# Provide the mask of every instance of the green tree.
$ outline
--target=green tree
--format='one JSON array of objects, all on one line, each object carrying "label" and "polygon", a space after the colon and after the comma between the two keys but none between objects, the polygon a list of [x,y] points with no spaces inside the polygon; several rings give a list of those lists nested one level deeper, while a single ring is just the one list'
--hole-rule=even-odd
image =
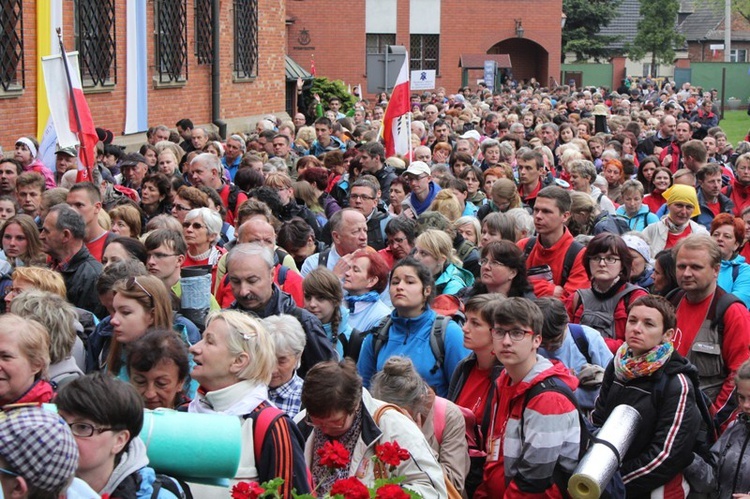
[{"label": "green tree", "polygon": [[672,64],[675,56],[675,47],[684,44],[684,37],[678,33],[676,22],[680,4],[679,0],[639,0],[641,18],[638,23],[636,36],[632,44],[625,48],[632,60],[641,60],[647,53],[651,53],[651,76],[655,78],[657,63]]},{"label": "green tree", "polygon": [[315,77],[310,90],[310,94],[318,94],[323,103],[327,103],[334,96],[339,98],[342,104],[341,111],[345,113],[356,104],[357,98],[349,93],[348,89],[341,80],[330,80],[325,77]]},{"label": "green tree", "polygon": [[591,58],[598,61],[610,55],[609,45],[617,41],[618,37],[614,36],[607,36],[599,34],[600,30],[608,25],[617,16],[617,9],[621,0],[563,0],[563,9],[567,18],[566,23],[562,31],[562,43],[563,61],[566,53],[574,53],[577,60],[585,60]]}]

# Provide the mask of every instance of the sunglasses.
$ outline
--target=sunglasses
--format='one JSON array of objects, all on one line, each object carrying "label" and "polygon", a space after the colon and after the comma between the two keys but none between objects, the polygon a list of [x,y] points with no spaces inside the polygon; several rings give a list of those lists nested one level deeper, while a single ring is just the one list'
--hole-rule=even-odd
[{"label": "sunglasses", "polygon": [[189,223],[191,222],[183,222],[182,225],[184,229],[187,229],[192,227],[194,230],[199,230],[205,228],[206,226],[202,224],[195,222]]},{"label": "sunglasses", "polygon": [[127,290],[133,288],[133,286],[136,286],[144,293],[149,297],[152,307],[154,304],[154,299],[152,294],[147,290],[138,282],[136,277],[132,277],[128,279],[126,286]]}]

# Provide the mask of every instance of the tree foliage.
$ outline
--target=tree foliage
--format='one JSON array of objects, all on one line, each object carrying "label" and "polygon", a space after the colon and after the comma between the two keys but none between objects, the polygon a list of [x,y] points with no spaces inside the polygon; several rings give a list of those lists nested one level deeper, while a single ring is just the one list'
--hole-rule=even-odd
[{"label": "tree foliage", "polygon": [[330,80],[324,77],[315,77],[310,90],[310,94],[318,94],[323,102],[326,103],[334,96],[339,98],[342,104],[341,111],[345,113],[356,104],[357,98],[349,93],[348,89],[341,80]]},{"label": "tree foliage", "polygon": [[652,73],[656,71],[657,62],[672,64],[675,56],[675,47],[680,46],[684,43],[684,37],[678,33],[676,22],[680,5],[679,0],[660,0],[656,2],[652,0],[639,0],[641,18],[638,23],[636,36],[632,44],[627,47],[631,60],[641,60],[647,53],[651,53]]},{"label": "tree foliage", "polygon": [[577,60],[594,59],[598,61],[609,56],[610,52],[608,46],[619,39],[615,36],[607,36],[599,34],[600,30],[608,25],[617,16],[617,9],[621,0],[563,0],[563,10],[566,14],[567,20],[562,32],[563,53],[574,53]]}]

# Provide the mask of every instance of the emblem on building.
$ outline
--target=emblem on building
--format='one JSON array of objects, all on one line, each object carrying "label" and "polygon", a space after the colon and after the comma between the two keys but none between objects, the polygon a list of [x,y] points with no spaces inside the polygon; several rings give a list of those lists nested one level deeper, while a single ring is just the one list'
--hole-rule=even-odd
[{"label": "emblem on building", "polygon": [[309,31],[304,28],[300,31],[298,38],[298,42],[299,44],[304,46],[308,45],[311,41],[311,37],[310,36]]}]

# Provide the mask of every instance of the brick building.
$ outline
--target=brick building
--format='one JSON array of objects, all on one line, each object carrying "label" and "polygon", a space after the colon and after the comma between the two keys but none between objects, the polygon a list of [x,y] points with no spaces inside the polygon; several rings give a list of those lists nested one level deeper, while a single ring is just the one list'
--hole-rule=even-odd
[{"label": "brick building", "polygon": [[[682,9],[680,16],[684,18],[679,27],[681,34],[685,37],[688,51],[688,57],[691,62],[724,62],[724,50],[725,18],[723,8],[719,9],[711,3],[705,4],[686,0],[681,3]],[[730,62],[750,63],[750,22],[736,12],[732,17],[730,57]]]},{"label": "brick building", "polygon": [[[37,99],[47,97],[37,95],[37,81],[43,76],[39,68],[41,54],[39,48],[39,15],[45,14],[43,5],[60,2],[65,46],[68,51],[78,50],[84,89],[96,125],[113,131],[118,142],[128,142],[128,137],[123,137],[128,83],[127,74],[134,66],[132,58],[128,61],[128,6],[139,5],[141,20],[145,19],[144,44],[147,97],[147,125],[165,124],[173,128],[177,119],[190,118],[197,124],[212,123],[212,0],[53,0],[42,2],[31,0],[6,0],[0,8],[0,111],[4,125],[0,131],[0,145],[9,153],[19,135],[38,135]],[[286,41],[284,0],[226,0],[219,2],[220,47],[219,54],[220,107],[218,117],[227,122],[229,131],[249,126],[251,116],[285,112],[285,53]],[[135,135],[130,140],[142,140],[142,135]]]},{"label": "brick building", "polygon": [[509,54],[514,78],[521,80],[534,77],[544,85],[560,75],[562,0],[539,0],[531,4],[506,0],[361,0],[344,4],[330,0],[290,0],[287,4],[287,54],[305,67],[309,67],[313,59],[317,74],[340,79],[353,86],[359,84],[366,88],[366,57],[368,53],[383,53],[386,45],[404,45],[409,52],[412,70],[433,69],[437,71],[436,85],[445,87],[448,92],[454,92],[463,84],[474,84],[484,75],[480,69],[470,70],[464,80],[459,61],[467,56],[494,54]]}]

